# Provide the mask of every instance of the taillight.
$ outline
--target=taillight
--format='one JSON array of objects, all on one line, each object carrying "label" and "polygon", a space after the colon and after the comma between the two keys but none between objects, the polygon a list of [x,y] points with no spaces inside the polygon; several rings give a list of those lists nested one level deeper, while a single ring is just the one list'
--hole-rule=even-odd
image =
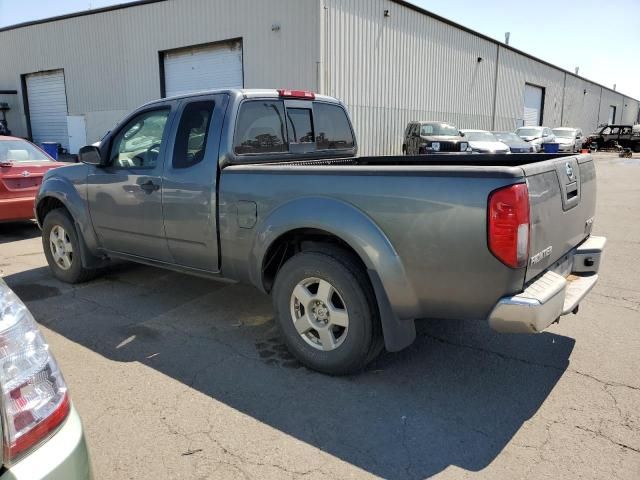
[{"label": "taillight", "polygon": [[529,197],[527,185],[523,183],[513,185],[495,190],[490,194],[488,202],[488,243],[490,251],[502,262],[511,268],[521,268],[527,265],[529,253],[529,231],[530,227],[529,210]]},{"label": "taillight", "polygon": [[21,456],[49,437],[66,418],[70,410],[70,405],[65,382],[44,338],[31,314],[23,303],[0,278],[0,371],[1,405],[3,440],[4,464],[9,465],[16,462]]},{"label": "taillight", "polygon": [[301,90],[278,89],[278,93],[281,98],[288,98],[308,100],[315,100],[315,95],[313,92]]}]

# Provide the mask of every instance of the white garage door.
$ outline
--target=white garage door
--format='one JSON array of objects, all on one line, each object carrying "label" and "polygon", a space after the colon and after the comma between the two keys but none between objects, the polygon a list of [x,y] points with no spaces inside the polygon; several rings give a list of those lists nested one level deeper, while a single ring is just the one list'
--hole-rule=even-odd
[{"label": "white garage door", "polygon": [[165,96],[171,96],[210,89],[225,88],[243,88],[242,44],[239,40],[211,46],[192,47],[164,53]]},{"label": "white garage door", "polygon": [[61,144],[64,148],[68,149],[67,113],[68,113],[63,69],[27,75],[26,83],[30,122],[33,141],[38,145],[43,142],[56,142]]},{"label": "white garage door", "polygon": [[525,84],[524,99],[524,108],[523,117],[525,126],[540,126],[542,118],[541,119],[542,110],[543,90],[541,87]]}]

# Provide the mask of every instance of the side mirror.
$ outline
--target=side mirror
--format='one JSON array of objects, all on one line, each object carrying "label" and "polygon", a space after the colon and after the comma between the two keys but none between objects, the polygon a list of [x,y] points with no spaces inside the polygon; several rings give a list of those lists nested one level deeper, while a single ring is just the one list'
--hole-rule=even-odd
[{"label": "side mirror", "polygon": [[98,166],[102,166],[103,164],[99,148],[93,145],[89,145],[81,148],[78,154],[79,161],[86,164]]},{"label": "side mirror", "polygon": [[465,134],[463,132],[459,132],[459,136],[461,137],[465,137]]}]

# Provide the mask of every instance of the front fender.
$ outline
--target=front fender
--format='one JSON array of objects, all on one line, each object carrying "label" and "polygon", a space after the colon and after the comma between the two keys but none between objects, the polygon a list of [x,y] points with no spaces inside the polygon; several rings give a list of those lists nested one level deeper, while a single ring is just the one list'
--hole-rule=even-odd
[{"label": "front fender", "polygon": [[350,204],[334,199],[322,197],[307,197],[296,199],[282,205],[271,212],[258,224],[249,264],[251,281],[264,290],[262,278],[262,267],[264,258],[270,246],[281,236],[295,229],[311,228],[325,231],[336,236],[349,245],[358,255],[370,272],[375,272],[391,307],[398,319],[414,319],[418,315],[419,304],[413,288],[408,279],[405,269],[399,256],[382,230],[362,211]]},{"label": "front fender", "polygon": [[74,221],[77,230],[89,251],[94,252],[100,246],[91,221],[86,198],[86,170],[81,169],[84,165],[64,167],[59,170],[65,170],[65,176],[55,174],[44,179],[35,200],[35,208],[37,220],[40,226],[45,218],[41,218],[39,205],[48,198],[56,199],[69,211]]}]

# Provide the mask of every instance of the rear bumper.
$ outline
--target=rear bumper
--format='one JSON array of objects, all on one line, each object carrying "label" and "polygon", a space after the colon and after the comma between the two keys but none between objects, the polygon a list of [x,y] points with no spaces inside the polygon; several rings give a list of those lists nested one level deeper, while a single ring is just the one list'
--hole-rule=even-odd
[{"label": "rear bumper", "polygon": [[496,331],[507,333],[533,333],[542,331],[561,316],[571,313],[576,309],[581,301],[591,290],[599,279],[597,274],[606,242],[606,238],[592,236],[574,250],[571,274],[566,277],[552,271],[548,271],[530,285],[522,292],[514,296],[504,297],[500,299],[489,316],[489,324]]},{"label": "rear bumper", "polygon": [[0,199],[0,221],[26,220],[34,218],[34,205],[35,197],[21,197],[19,198]]},{"label": "rear bumper", "polygon": [[68,418],[56,433],[35,450],[22,459],[13,466],[0,474],[0,480],[89,480],[93,478],[90,460],[81,421],[75,409],[72,408]]}]

